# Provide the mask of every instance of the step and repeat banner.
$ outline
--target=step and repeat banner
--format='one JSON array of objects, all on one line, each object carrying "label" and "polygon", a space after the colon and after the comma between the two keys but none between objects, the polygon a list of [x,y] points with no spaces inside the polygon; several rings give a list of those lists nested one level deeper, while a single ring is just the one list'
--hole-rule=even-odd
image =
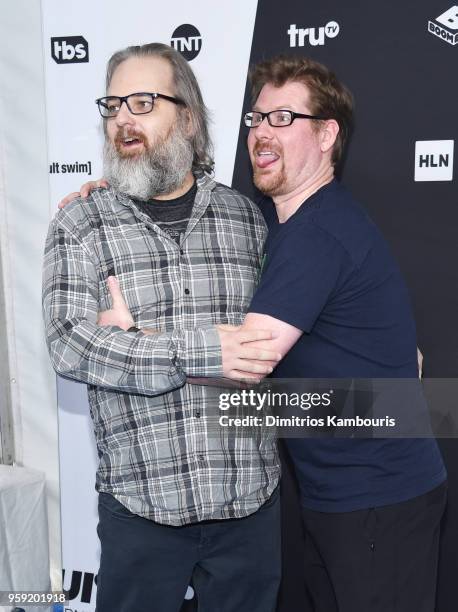
[{"label": "step and repeat banner", "polygon": [[[241,117],[250,106],[247,76],[249,64],[281,52],[310,56],[330,66],[353,92],[356,100],[355,130],[341,173],[343,180],[367,208],[392,246],[408,283],[414,305],[426,376],[454,377],[458,371],[458,280],[457,251],[458,203],[454,151],[458,136],[458,123],[456,119],[458,51],[458,6],[443,1],[369,2],[326,0],[315,2],[300,0],[242,0],[217,4],[206,0],[169,0],[166,7],[146,0],[132,0],[126,5],[110,2],[42,0],[51,194],[55,203],[86,181],[101,176],[102,127],[94,99],[104,94],[105,64],[113,52],[128,45],[157,41],[173,45],[192,63],[211,113],[216,163],[216,178],[255,198]],[[94,485],[97,460],[84,385],[59,381],[59,415],[63,541],[64,587],[70,591],[69,612],[94,611],[99,550],[96,534],[97,515]],[[283,486],[284,534],[284,580],[279,603],[280,612],[309,612],[301,575],[301,529],[293,479],[285,459]],[[458,517],[457,445],[441,441],[451,481],[449,510],[444,529],[439,584],[438,612],[456,610],[453,572],[457,565]],[[197,609],[192,586],[183,605],[183,612]]]}]

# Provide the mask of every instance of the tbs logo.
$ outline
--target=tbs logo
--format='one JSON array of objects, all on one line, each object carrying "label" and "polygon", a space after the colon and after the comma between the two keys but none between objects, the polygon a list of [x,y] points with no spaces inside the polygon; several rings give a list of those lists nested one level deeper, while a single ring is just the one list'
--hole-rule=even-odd
[{"label": "tbs logo", "polygon": [[51,37],[51,54],[53,58],[58,64],[78,63],[84,63],[89,61],[89,50],[88,43],[83,36],[66,36],[62,37]]}]

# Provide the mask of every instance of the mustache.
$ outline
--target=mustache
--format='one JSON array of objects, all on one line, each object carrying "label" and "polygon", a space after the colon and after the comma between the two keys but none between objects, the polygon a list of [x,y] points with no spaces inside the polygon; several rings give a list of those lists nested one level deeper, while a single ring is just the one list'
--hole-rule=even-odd
[{"label": "mustache", "polygon": [[138,131],[127,128],[119,128],[114,138],[114,143],[117,149],[126,138],[133,138],[137,140],[143,144],[144,144],[146,148],[148,144],[145,135]]},{"label": "mustache", "polygon": [[261,151],[265,151],[267,150],[273,152],[274,154],[281,155],[282,151],[281,147],[277,145],[273,145],[268,143],[268,142],[257,141],[254,145],[252,149],[252,151],[255,155]]}]

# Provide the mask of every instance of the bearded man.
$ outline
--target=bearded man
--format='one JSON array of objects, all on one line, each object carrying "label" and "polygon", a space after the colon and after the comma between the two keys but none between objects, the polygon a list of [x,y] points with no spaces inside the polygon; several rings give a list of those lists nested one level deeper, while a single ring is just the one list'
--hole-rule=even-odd
[{"label": "bearded man", "polygon": [[[57,214],[51,224],[46,244],[43,295],[47,342],[54,367],[59,374],[87,383],[99,457],[96,485],[99,495],[99,536],[101,543],[101,559],[98,577],[97,612],[132,612],[139,609],[179,612],[190,578],[197,592],[200,612],[273,612],[280,577],[279,510],[278,490],[279,464],[274,439],[238,438],[232,430],[214,437],[207,435],[211,398],[209,387],[188,384],[192,377],[260,378],[271,371],[281,355],[254,341],[269,341],[274,335],[269,331],[228,329],[218,324],[240,325],[250,302],[257,278],[266,226],[256,206],[233,190],[216,183],[208,174],[212,166],[206,111],[196,79],[186,61],[170,47],[156,43],[115,52],[107,66],[106,95],[96,101],[103,119],[105,132],[104,171],[111,188],[94,191],[87,200],[78,199]],[[109,326],[106,312],[103,326],[98,326],[98,312],[116,308],[109,295],[121,291],[130,310],[125,319]]]}]

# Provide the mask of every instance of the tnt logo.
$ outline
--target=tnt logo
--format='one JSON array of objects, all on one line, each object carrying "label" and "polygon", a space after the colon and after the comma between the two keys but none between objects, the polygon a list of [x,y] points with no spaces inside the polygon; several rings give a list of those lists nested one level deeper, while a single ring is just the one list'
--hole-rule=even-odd
[{"label": "tnt logo", "polygon": [[77,63],[89,62],[89,50],[88,43],[83,36],[66,36],[62,37],[51,37],[51,54],[53,58],[58,64]]},{"label": "tnt logo", "polygon": [[202,38],[200,33],[195,26],[188,24],[183,24],[175,29],[172,35],[171,42],[171,46],[181,53],[187,61],[193,60],[200,52],[202,45]]},{"label": "tnt logo", "polygon": [[438,37],[452,45],[458,44],[458,7],[456,4],[440,15],[433,21],[428,21],[428,31]]},{"label": "tnt logo", "polygon": [[317,27],[307,28],[297,28],[296,24],[291,24],[287,32],[290,38],[290,47],[294,47],[298,46],[301,47],[305,46],[306,41],[312,46],[321,46],[325,44],[326,38],[336,38],[340,31],[340,27],[338,23],[334,21],[330,21],[325,26],[316,28]]},{"label": "tnt logo", "polygon": [[415,181],[449,181],[453,180],[454,140],[441,140],[439,141],[417,141],[415,147]]}]

